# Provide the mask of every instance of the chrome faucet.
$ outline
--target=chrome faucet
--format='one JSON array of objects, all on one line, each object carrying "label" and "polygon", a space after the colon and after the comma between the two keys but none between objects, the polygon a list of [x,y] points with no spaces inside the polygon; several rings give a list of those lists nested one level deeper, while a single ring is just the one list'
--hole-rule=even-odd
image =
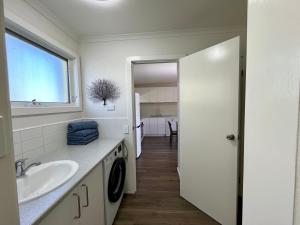
[{"label": "chrome faucet", "polygon": [[25,161],[28,159],[20,159],[15,162],[16,176],[18,178],[25,176],[27,171],[32,167],[34,166],[38,166],[41,165],[41,162],[37,162],[29,164],[26,168],[25,165]]}]

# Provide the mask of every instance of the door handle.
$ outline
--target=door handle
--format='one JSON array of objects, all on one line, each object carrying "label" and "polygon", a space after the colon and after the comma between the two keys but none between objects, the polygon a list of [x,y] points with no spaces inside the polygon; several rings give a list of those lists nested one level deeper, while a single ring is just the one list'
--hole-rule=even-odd
[{"label": "door handle", "polygon": [[86,204],[82,206],[85,208],[89,206],[89,190],[87,185],[83,184],[82,187],[84,187],[86,192]]},{"label": "door handle", "polygon": [[80,219],[81,217],[81,210],[80,197],[77,193],[73,193],[73,196],[77,198],[78,210],[78,215],[73,218],[75,219]]},{"label": "door handle", "polygon": [[226,138],[227,140],[234,141],[235,139],[235,135],[233,134],[229,134],[231,135],[227,135]]},{"label": "door handle", "polygon": [[133,126],[132,129],[134,130],[140,128],[141,128],[142,125],[141,124],[137,126]]}]

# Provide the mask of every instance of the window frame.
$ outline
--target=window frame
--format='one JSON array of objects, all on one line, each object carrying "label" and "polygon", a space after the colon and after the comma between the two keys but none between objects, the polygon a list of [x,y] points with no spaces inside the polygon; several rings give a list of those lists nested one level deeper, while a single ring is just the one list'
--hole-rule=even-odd
[{"label": "window frame", "polygon": [[68,113],[81,112],[83,111],[82,102],[82,95],[80,67],[80,58],[77,53],[58,42],[47,35],[37,30],[29,31],[29,27],[24,24],[22,26],[10,20],[6,20],[6,26],[5,30],[10,34],[14,35],[18,38],[27,42],[60,58],[65,59],[67,63],[68,79],[68,102],[65,103],[61,102],[37,102],[37,104],[33,104],[32,102],[23,102],[11,101],[11,107],[12,117],[32,116],[37,115],[55,114]]},{"label": "window frame", "polygon": [[[56,105],[69,105],[71,102],[70,78],[69,63],[69,59],[66,58],[57,53],[27,38],[22,35],[15,32],[8,28],[5,28],[5,34],[8,34],[22,41],[48,53],[62,60],[66,63],[67,67],[67,83],[68,101],[66,102],[37,102],[38,105],[49,105],[47,106]],[[15,105],[33,104],[32,103],[32,101],[12,101],[10,100],[11,103]]]}]

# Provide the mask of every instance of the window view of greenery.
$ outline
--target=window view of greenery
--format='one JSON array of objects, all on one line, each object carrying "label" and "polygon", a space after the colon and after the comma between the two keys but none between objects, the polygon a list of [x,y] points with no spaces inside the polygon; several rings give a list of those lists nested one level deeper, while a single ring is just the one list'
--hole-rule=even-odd
[{"label": "window view of greenery", "polygon": [[8,66],[10,96],[10,100],[14,102],[30,102],[35,99],[37,102],[52,103],[69,103],[68,70],[68,65],[67,60],[52,53],[11,33],[7,32],[5,36],[6,38],[6,46]]}]

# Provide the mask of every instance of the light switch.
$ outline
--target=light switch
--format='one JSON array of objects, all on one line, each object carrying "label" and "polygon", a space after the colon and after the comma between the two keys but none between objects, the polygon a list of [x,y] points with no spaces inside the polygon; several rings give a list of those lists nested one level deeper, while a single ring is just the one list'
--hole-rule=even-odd
[{"label": "light switch", "polygon": [[123,134],[129,134],[129,126],[127,125],[123,125]]},{"label": "light switch", "polygon": [[2,157],[6,154],[5,141],[4,123],[4,119],[1,115],[0,117],[0,157]]},{"label": "light switch", "polygon": [[115,105],[108,105],[107,107],[107,111],[115,111]]}]

